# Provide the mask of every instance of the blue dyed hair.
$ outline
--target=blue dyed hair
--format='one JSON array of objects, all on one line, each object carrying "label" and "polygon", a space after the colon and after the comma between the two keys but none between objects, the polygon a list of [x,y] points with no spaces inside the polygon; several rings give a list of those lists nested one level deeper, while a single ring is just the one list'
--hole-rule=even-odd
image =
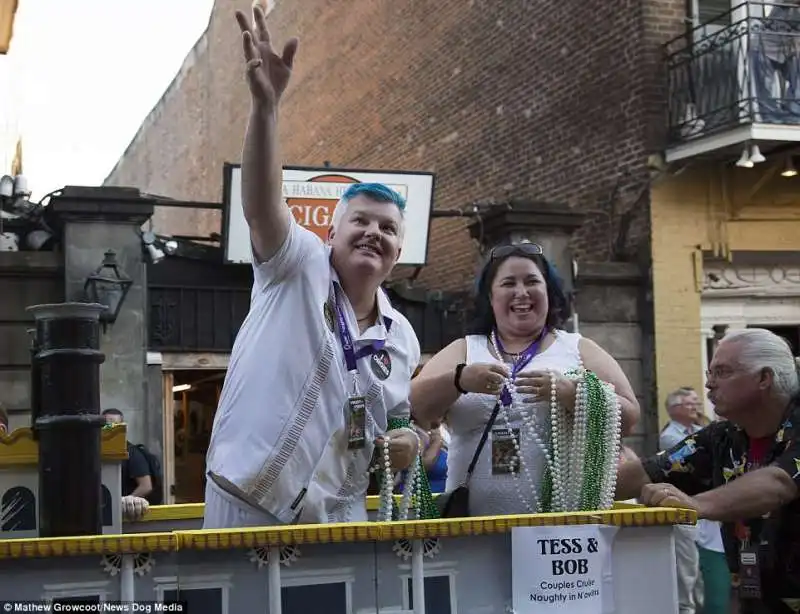
[{"label": "blue dyed hair", "polygon": [[355,183],[350,186],[341,197],[334,210],[331,222],[331,227],[336,228],[339,222],[347,208],[348,202],[360,194],[375,201],[382,203],[392,203],[397,206],[402,218],[404,214],[406,203],[405,199],[396,191],[381,183]]},{"label": "blue dyed hair", "polygon": [[344,193],[341,198],[342,201],[348,202],[355,197],[359,195],[363,195],[378,202],[385,203],[393,203],[399,208],[401,212],[404,212],[406,205],[406,201],[399,193],[385,185],[380,183],[357,183],[351,185]]}]

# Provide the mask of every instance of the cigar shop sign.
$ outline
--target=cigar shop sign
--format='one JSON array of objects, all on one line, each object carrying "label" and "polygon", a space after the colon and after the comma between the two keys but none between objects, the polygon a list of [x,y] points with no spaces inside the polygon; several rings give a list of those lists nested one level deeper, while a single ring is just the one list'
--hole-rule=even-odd
[{"label": "cigar shop sign", "polygon": [[[434,175],[430,173],[380,170],[371,171],[327,168],[284,167],[282,189],[284,198],[297,223],[311,231],[325,241],[329,230],[335,206],[342,194],[354,183],[382,183],[393,189],[406,199],[404,240],[399,264],[422,265],[426,263],[430,219],[433,206]],[[243,214],[241,188],[241,165],[226,164],[224,171],[223,245],[225,262],[238,264],[251,262],[249,231]]]},{"label": "cigar shop sign", "polygon": [[549,612],[569,612],[573,614],[606,614],[614,611],[612,553],[613,540],[617,531],[616,527],[593,525],[573,525],[569,526],[518,527],[512,528],[512,574],[513,608],[515,614],[543,614]]}]

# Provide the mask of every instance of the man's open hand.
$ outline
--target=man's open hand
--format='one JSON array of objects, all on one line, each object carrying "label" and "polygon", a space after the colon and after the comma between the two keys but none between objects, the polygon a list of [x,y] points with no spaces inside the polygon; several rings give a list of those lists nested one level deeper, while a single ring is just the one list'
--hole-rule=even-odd
[{"label": "man's open hand", "polygon": [[298,44],[298,38],[292,38],[286,43],[281,56],[274,53],[266,23],[266,18],[260,6],[253,6],[253,27],[249,24],[247,16],[241,11],[236,11],[236,18],[242,33],[242,42],[244,54],[247,64],[247,80],[254,102],[267,111],[272,112],[276,109],[281,96],[288,85]]},{"label": "man's open hand", "polygon": [[669,507],[686,509],[699,510],[699,506],[696,500],[670,484],[662,483],[653,483],[645,485],[642,489],[640,499],[642,504],[651,507]]}]

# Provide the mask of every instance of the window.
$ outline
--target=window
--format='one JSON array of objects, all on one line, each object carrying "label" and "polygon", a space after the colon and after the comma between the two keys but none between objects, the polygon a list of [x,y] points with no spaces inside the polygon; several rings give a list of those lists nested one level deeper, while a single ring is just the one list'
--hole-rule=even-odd
[{"label": "window", "polygon": [[354,568],[341,568],[332,573],[313,571],[281,571],[282,588],[281,593],[282,609],[282,614],[352,614],[352,589],[355,578]]},{"label": "window", "polygon": [[281,587],[282,614],[349,614],[347,603],[347,584],[343,582],[330,583],[305,586],[297,586]]},{"label": "window", "polygon": [[[438,614],[453,614],[451,602],[451,576],[447,575],[440,576],[428,576],[424,578],[425,595],[424,599],[426,612],[435,612]],[[414,610],[414,601],[412,581],[409,577],[406,581],[407,588],[406,601],[408,609]]]},{"label": "window", "polygon": [[181,601],[186,602],[188,611],[198,614],[228,614],[229,591],[232,585],[230,574],[221,574],[219,575],[178,577],[174,576],[154,578],[156,601]]},{"label": "window", "polygon": [[796,356],[800,355],[800,326],[777,326],[752,324],[747,326],[750,328],[764,328],[783,338],[791,347],[793,355]]},{"label": "window", "polygon": [[696,21],[695,25],[708,25],[713,24],[717,26],[728,26],[731,22],[731,17],[730,13],[732,6],[731,0],[695,0],[692,7]]},{"label": "window", "polygon": [[163,600],[167,602],[176,601],[181,601],[185,602],[187,611],[199,614],[222,614],[223,610],[222,603],[223,597],[221,588],[193,588],[195,589],[165,590],[163,593]]},{"label": "window", "polygon": [[109,581],[101,581],[99,582],[86,582],[44,585],[43,589],[42,600],[46,602],[61,603],[98,603],[106,601],[110,592]]},{"label": "window", "polygon": [[[434,612],[438,614],[457,614],[456,581],[456,563],[438,562],[426,562],[424,570],[425,612]],[[410,569],[410,565],[401,565],[400,569],[408,571],[400,577],[403,584],[403,609],[413,610],[414,598]]]},{"label": "window", "polygon": [[37,513],[35,496],[31,490],[23,486],[15,486],[5,492],[0,500],[0,531],[6,532],[17,531],[35,531],[37,527]]}]

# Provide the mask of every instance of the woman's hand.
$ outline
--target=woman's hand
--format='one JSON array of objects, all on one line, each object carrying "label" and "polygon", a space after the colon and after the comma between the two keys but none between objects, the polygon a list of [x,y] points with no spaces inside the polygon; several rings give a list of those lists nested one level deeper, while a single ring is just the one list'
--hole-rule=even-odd
[{"label": "woman's hand", "polygon": [[484,394],[495,394],[500,392],[503,384],[509,376],[509,371],[507,367],[498,363],[476,363],[465,366],[462,371],[459,385],[468,392]]},{"label": "woman's hand", "polygon": [[419,436],[409,428],[400,428],[387,431],[384,436],[376,439],[375,444],[379,451],[381,458],[383,454],[383,444],[384,440],[388,440],[389,444],[389,452],[391,467],[394,472],[401,471],[409,468],[416,458],[419,452],[420,440]]},{"label": "woman's hand", "polygon": [[[551,379],[549,373],[545,371],[529,371],[518,374],[515,380],[516,393],[522,395],[524,403],[532,403],[543,400],[550,401],[551,389]],[[575,381],[568,379],[559,372],[553,371],[553,377],[555,381],[556,397],[560,405],[570,411],[574,409],[575,403],[576,385]]]}]

